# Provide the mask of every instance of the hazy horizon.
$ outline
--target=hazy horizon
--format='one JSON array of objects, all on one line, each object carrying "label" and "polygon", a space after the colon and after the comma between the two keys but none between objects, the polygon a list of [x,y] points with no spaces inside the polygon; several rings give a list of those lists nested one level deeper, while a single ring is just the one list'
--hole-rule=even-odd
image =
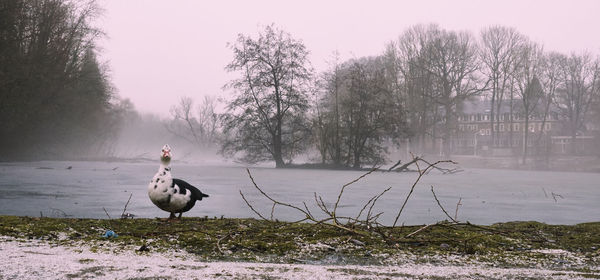
[{"label": "hazy horizon", "polygon": [[600,24],[600,18],[594,14],[600,9],[599,1],[579,1],[572,3],[561,1],[505,1],[501,4],[476,1],[422,1],[418,2],[376,1],[367,5],[357,1],[309,1],[283,5],[276,1],[232,1],[207,4],[199,1],[179,1],[175,4],[159,1],[124,1],[102,0],[97,3],[104,11],[96,24],[107,34],[99,43],[101,59],[108,64],[112,82],[120,97],[130,99],[140,113],[154,113],[164,117],[169,116],[169,110],[181,96],[190,96],[197,100],[206,95],[227,97],[229,93],[222,90],[222,86],[236,76],[224,70],[225,65],[232,60],[232,52],[226,44],[234,41],[239,33],[255,36],[262,26],[274,24],[304,42],[310,53],[310,61],[317,72],[324,71],[333,52],[338,51],[342,60],[381,54],[387,42],[394,40],[412,25],[435,23],[448,30],[466,30],[477,36],[482,28],[493,25],[513,27],[533,41],[544,45],[545,50],[566,53],[588,51],[596,55],[600,52],[600,37],[591,35]]}]

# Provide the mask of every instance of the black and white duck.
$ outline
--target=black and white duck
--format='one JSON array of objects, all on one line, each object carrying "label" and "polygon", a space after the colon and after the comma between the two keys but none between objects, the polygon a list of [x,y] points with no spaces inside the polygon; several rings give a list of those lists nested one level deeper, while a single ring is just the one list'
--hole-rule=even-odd
[{"label": "black and white duck", "polygon": [[178,218],[181,218],[183,212],[187,212],[193,207],[197,201],[209,196],[190,184],[180,179],[172,178],[171,169],[169,166],[172,156],[170,145],[166,144],[162,149],[160,159],[160,165],[158,171],[151,180],[148,186],[148,194],[151,201],[159,208],[170,213],[169,219],[176,218],[175,213],[179,213]]}]

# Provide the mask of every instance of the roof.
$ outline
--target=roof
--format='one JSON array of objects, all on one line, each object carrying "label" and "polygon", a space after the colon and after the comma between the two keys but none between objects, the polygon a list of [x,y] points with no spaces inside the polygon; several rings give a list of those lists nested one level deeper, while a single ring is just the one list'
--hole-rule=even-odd
[{"label": "roof", "polygon": [[[471,100],[465,100],[461,105],[462,111],[460,107],[458,111],[464,114],[483,114],[491,112],[491,100],[487,99],[484,100],[475,99]],[[510,113],[510,100],[501,100],[500,114],[506,113]],[[523,105],[520,99],[515,98],[513,101],[513,112],[518,113],[523,111]],[[552,103],[550,110],[556,112],[557,108]],[[497,110],[497,101],[494,105]],[[541,108],[542,106],[538,107]]]}]

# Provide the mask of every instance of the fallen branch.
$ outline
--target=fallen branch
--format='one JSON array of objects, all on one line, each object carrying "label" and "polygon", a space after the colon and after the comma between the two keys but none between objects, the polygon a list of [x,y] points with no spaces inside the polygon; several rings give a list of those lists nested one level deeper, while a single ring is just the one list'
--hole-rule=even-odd
[{"label": "fallen branch", "polygon": [[[374,222],[382,213],[375,215],[364,221],[358,220],[357,218],[337,216],[334,211],[329,211],[323,199],[315,193],[315,200],[320,209],[330,217],[318,220],[310,211],[307,205],[303,202],[304,209],[291,204],[279,201],[270,196],[260,188],[254,179],[249,169],[246,169],[254,187],[265,197],[273,203],[271,210],[271,217],[269,220],[257,210],[252,205],[246,198],[241,190],[239,191],[242,198],[252,211],[258,215],[261,219],[273,222],[274,209],[276,205],[283,206],[294,209],[305,215],[305,217],[295,223],[306,221],[308,220],[317,224],[324,224],[359,235],[368,236],[370,233],[353,227],[357,224],[364,225],[379,225],[378,223]],[[354,180],[344,185],[338,196],[334,209],[337,209],[337,206],[341,198],[341,194],[346,187],[356,182],[362,178],[378,169],[374,167],[374,169]],[[342,224],[339,220],[346,220],[348,221],[346,225]],[[387,191],[386,189],[381,195]],[[376,198],[372,202],[376,202]]]},{"label": "fallen branch", "polygon": [[408,168],[412,165],[416,165],[420,162],[424,163],[432,167],[431,169],[434,169],[441,172],[443,174],[452,174],[464,171],[462,169],[454,168],[444,168],[437,166],[440,163],[445,162],[455,164],[457,163],[450,160],[440,161],[432,163],[418,156],[414,157],[414,155],[412,160],[398,167],[397,166],[401,164],[401,160],[387,170],[389,172],[393,170],[397,172],[419,172],[418,167],[416,171]]},{"label": "fallen branch", "polygon": [[[419,166],[419,162],[418,160],[414,160],[415,166],[416,164],[418,174],[419,174],[417,178],[414,182],[399,211],[396,217],[392,226],[393,227],[395,227],[399,218],[405,207],[416,186],[422,177],[430,170],[436,167],[436,165],[440,164],[441,163],[451,163],[455,164],[456,163],[450,160],[445,160],[437,161],[433,164],[429,163],[428,166],[423,169]],[[419,157],[415,157],[414,159],[418,158]]]},{"label": "fallen branch", "polygon": [[[442,160],[432,163],[415,156],[409,164],[413,164],[417,167],[418,177],[413,183],[408,194],[402,204],[391,228],[383,225],[377,220],[385,213],[381,212],[375,213],[373,211],[378,200],[393,187],[389,187],[376,195],[371,197],[362,207],[355,217],[341,216],[337,213],[341,200],[348,187],[379,169],[375,167],[353,180],[343,185],[340,189],[336,199],[332,206],[327,204],[320,195],[315,192],[313,193],[316,206],[327,216],[323,218],[317,218],[311,211],[307,204],[303,201],[301,206],[296,206],[290,203],[279,201],[265,192],[256,182],[249,169],[246,170],[254,188],[272,204],[270,208],[270,216],[261,214],[248,200],[240,189],[240,194],[248,207],[263,220],[275,222],[275,210],[276,206],[282,206],[293,209],[304,215],[304,217],[294,223],[309,221],[317,225],[321,224],[329,226],[354,234],[369,236],[374,234],[378,234],[388,242],[392,242],[391,231],[395,226],[414,190],[422,177],[432,170],[438,170],[443,172],[447,172],[452,169],[443,169],[436,166],[442,163],[455,163],[449,160]],[[451,217],[447,211],[443,208],[432,187],[432,192],[436,201],[442,210],[451,221],[457,223],[456,219]],[[426,227],[410,234],[406,237],[412,236],[432,225],[427,225]],[[420,165],[424,163],[426,164],[423,169]]]}]

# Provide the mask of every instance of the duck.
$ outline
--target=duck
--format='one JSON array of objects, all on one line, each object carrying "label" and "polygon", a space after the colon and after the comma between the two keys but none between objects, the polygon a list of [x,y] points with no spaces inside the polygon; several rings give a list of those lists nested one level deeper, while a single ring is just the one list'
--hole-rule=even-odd
[{"label": "duck", "polygon": [[153,177],[148,185],[148,195],[153,204],[162,210],[170,213],[169,219],[174,219],[177,212],[179,214],[177,218],[180,219],[183,212],[187,212],[194,207],[196,202],[210,196],[202,192],[197,188],[183,180],[172,177],[170,164],[172,157],[172,151],[170,145],[166,144],[162,148],[160,156],[160,164],[157,172]]}]

